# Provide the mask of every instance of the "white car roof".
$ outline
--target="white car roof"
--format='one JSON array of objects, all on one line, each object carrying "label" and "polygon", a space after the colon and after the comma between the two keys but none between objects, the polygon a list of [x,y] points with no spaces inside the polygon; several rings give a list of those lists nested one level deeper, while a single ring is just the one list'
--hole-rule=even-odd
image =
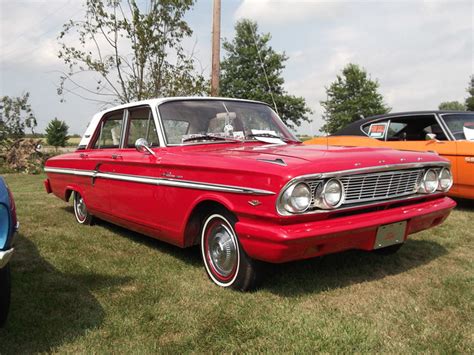
[{"label": "white car roof", "polygon": [[167,97],[144,100],[132,102],[112,107],[94,114],[94,115],[89,123],[83,136],[79,144],[79,147],[85,147],[89,144],[90,140],[96,129],[96,128],[104,114],[117,110],[138,106],[143,105],[148,105],[151,107],[156,107],[161,104],[168,101],[193,100],[227,100],[247,102],[265,104],[265,103],[258,101],[251,100],[239,99],[220,97],[203,97],[189,96],[187,97]]}]

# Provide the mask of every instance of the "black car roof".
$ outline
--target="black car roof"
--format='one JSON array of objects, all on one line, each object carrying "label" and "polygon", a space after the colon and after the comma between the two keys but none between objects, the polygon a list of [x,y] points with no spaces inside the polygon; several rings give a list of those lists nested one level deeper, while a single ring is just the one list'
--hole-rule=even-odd
[{"label": "black car roof", "polygon": [[402,116],[416,116],[429,114],[466,113],[472,113],[472,111],[465,111],[443,110],[429,110],[425,111],[417,111],[397,112],[385,114],[370,116],[356,121],[346,126],[332,135],[340,136],[341,135],[366,135],[361,131],[360,127],[364,124],[378,119]]}]

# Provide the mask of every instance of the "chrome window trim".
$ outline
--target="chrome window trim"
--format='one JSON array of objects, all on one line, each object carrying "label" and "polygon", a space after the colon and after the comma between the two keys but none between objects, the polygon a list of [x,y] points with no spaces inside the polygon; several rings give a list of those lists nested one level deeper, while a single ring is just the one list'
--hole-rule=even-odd
[{"label": "chrome window trim", "polygon": [[129,110],[128,108],[124,110],[122,120],[122,126],[123,124],[121,135],[121,140],[119,145],[119,149],[124,149],[125,147],[125,138],[129,137],[128,136],[129,130],[128,124],[130,115]]},{"label": "chrome window trim", "polygon": [[200,182],[167,178],[158,178],[147,176],[110,173],[103,173],[96,170],[87,170],[63,168],[59,168],[45,167],[44,171],[46,172],[90,177],[94,179],[100,178],[149,184],[155,185],[187,188],[194,189],[242,194],[259,195],[275,195],[276,193],[271,191],[238,186],[226,185]]},{"label": "chrome window trim", "polygon": [[158,108],[160,104],[156,105],[155,104],[154,110],[152,110],[157,131],[160,143],[160,147],[168,147],[167,142],[165,138],[164,131],[162,124],[162,121],[160,113]]}]

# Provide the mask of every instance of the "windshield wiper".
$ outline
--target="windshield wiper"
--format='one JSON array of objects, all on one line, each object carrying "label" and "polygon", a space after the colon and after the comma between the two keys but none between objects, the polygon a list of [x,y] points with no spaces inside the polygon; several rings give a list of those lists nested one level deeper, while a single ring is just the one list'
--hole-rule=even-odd
[{"label": "windshield wiper", "polygon": [[248,138],[255,138],[259,137],[268,138],[274,138],[279,139],[282,141],[287,142],[291,141],[290,139],[283,137],[278,136],[270,133],[258,133],[254,134],[249,134],[245,136]]},{"label": "windshield wiper", "polygon": [[183,143],[193,141],[204,140],[221,141],[225,141],[238,142],[240,141],[235,139],[224,137],[207,134],[200,134],[190,137],[186,138],[182,140]]}]

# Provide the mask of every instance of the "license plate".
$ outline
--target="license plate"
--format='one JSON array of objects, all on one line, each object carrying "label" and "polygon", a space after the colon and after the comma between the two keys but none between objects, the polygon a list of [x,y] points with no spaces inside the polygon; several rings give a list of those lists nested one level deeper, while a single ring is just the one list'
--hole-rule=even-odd
[{"label": "license plate", "polygon": [[405,235],[407,223],[406,221],[401,221],[403,222],[399,222],[380,226],[377,231],[376,240],[375,239],[374,249],[378,249],[397,244],[403,243]]}]

